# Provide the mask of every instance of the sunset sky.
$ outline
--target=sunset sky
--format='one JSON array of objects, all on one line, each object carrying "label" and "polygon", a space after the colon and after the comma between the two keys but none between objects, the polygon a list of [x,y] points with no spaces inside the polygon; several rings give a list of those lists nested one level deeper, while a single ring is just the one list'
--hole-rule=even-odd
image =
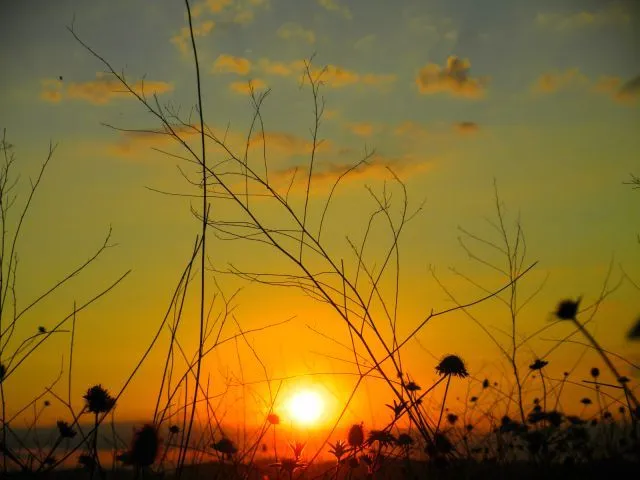
[{"label": "sunset sky", "polygon": [[[558,300],[582,295],[587,306],[597,298],[611,263],[613,287],[624,272],[640,284],[640,192],[623,183],[640,172],[640,8],[636,1],[572,0],[438,0],[211,0],[191,2],[201,71],[205,122],[241,156],[252,115],[249,80],[257,92],[272,89],[262,108],[271,180],[279,191],[285,191],[294,169],[308,164],[314,118],[311,90],[299,83],[305,60],[313,56],[313,73],[326,66],[321,93],[326,102],[310,203],[315,226],[320,206],[337,175],[375,148],[370,164],[344,179],[327,214],[325,240],[334,258],[355,265],[345,236],[360,243],[369,214],[377,207],[365,186],[377,192],[393,184],[387,165],[406,183],[411,211],[424,202],[423,210],[407,227],[401,240],[401,278],[398,330],[402,339],[428,314],[454,305],[430,274],[430,267],[461,301],[470,301],[484,294],[448,267],[492,289],[505,284],[495,272],[470,259],[458,242],[459,227],[499,243],[500,237],[485,219],[495,219],[494,178],[511,228],[519,214],[527,243],[527,263],[540,262],[522,284],[524,300],[547,278],[544,288],[522,313],[520,328],[524,336],[546,325]],[[130,81],[132,86],[178,108],[186,123],[196,100],[194,67],[184,2],[164,0],[27,0],[3,3],[0,12],[0,123],[14,149],[22,194],[46,157],[50,140],[58,145],[23,228],[18,248],[17,301],[23,308],[88,258],[101,245],[110,225],[115,248],[108,249],[91,267],[20,320],[3,362],[40,326],[49,328],[131,268],[131,274],[113,291],[77,316],[72,390],[78,406],[86,389],[97,382],[117,393],[153,338],[200,230],[190,208],[200,209],[199,199],[165,195],[159,191],[198,195],[176,166],[197,181],[195,166],[152,149],[181,152],[167,137],[108,128],[156,130],[161,126],[72,35],[67,26]],[[247,284],[220,273],[214,277],[225,296],[243,286],[221,337],[252,329],[292,318],[288,323],[246,336],[273,378],[318,373],[355,373],[352,354],[325,337],[348,343],[347,328],[333,312],[295,290]],[[459,312],[432,320],[406,349],[406,373],[425,386],[437,378],[433,368],[444,354],[458,353],[478,379],[501,372],[499,351],[467,315]],[[17,411],[66,370],[56,390],[66,395],[69,323],[4,382],[10,411]],[[627,280],[606,300],[590,326],[607,348],[640,361],[640,344],[627,342],[624,336],[640,312],[639,293]],[[205,368],[216,393],[224,392],[224,382],[263,382],[266,373],[243,338],[229,342],[207,358]],[[120,401],[118,413],[124,420],[141,418],[153,411],[169,337],[165,329],[157,347]],[[213,265],[224,270],[230,262],[257,271],[290,272],[292,267],[273,249],[255,249],[252,243],[220,241],[211,236],[207,249]],[[334,416],[356,381],[349,375],[314,375],[283,382],[283,393],[310,384],[323,391]],[[503,342],[502,330],[510,328],[505,306],[494,300],[472,311]],[[520,351],[522,369],[571,329],[560,324]],[[185,305],[183,345],[189,356],[196,352],[198,302],[195,289]],[[551,374],[572,369],[583,349],[567,345],[547,357]],[[348,420],[358,420],[357,408],[379,411],[392,399],[374,380],[365,387],[381,393],[372,398],[358,397]],[[378,269],[391,237],[381,222],[370,240],[369,263]],[[299,213],[304,203],[304,176],[297,176],[289,197]],[[262,141],[257,134],[250,143],[249,161],[262,166]],[[246,399],[253,407],[265,393],[265,383],[257,383]],[[240,414],[231,406],[243,391],[233,387],[226,397],[230,418]],[[576,381],[586,378],[591,360],[576,368]],[[213,201],[213,216],[226,214],[225,203]],[[220,150],[210,149],[210,162],[221,161]],[[212,272],[207,276],[210,295],[215,292]],[[384,281],[385,293],[392,299],[392,282]],[[464,395],[467,383],[460,381],[458,395]],[[12,314],[9,308],[2,319],[5,326]],[[393,202],[402,200],[394,186]]]}]

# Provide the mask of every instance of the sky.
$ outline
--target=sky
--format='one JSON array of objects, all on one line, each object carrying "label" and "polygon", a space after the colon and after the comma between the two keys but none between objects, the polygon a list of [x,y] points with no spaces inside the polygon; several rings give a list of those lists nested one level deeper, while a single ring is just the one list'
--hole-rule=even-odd
[{"label": "sky", "polygon": [[[558,300],[583,296],[585,307],[597,299],[611,265],[610,288],[626,273],[640,283],[640,193],[624,183],[639,173],[640,128],[640,9],[635,1],[235,0],[191,1],[207,126],[242,156],[253,113],[249,84],[258,95],[270,89],[262,108],[264,134],[258,128],[249,142],[249,162],[262,173],[262,147],[267,145],[271,183],[283,194],[295,169],[307,173],[314,121],[314,99],[308,83],[300,85],[305,62],[312,58],[311,76],[321,75],[324,107],[309,204],[310,222],[317,229],[320,210],[337,175],[371,152],[370,162],[343,179],[333,198],[322,235],[332,256],[356,271],[347,238],[359,243],[376,204],[370,192],[393,191],[394,215],[399,212],[401,190],[385,166],[391,168],[406,186],[410,212],[422,205],[401,236],[401,271],[398,330],[402,339],[431,312],[454,306],[431,272],[463,303],[485,295],[468,280],[495,290],[505,283],[497,272],[470,257],[458,241],[462,229],[496,243],[502,238],[486,219],[496,221],[495,182],[510,233],[519,217],[526,239],[526,265],[539,261],[522,282],[522,299],[543,287],[519,317],[519,335],[526,336],[545,326]],[[161,0],[30,1],[3,3],[0,12],[0,125],[14,149],[13,179],[20,174],[19,206],[53,141],[57,146],[22,229],[18,244],[17,305],[23,308],[92,255],[112,227],[110,247],[91,266],[22,317],[0,360],[6,360],[43,325],[49,331],[70,311],[132,270],[114,290],[76,316],[72,394],[74,406],[82,406],[82,394],[94,383],[118,392],[154,337],[201,228],[191,212],[199,209],[197,178],[197,167],[164,152],[185,154],[168,137],[157,134],[160,124],[71,33],[71,27],[81,40],[126,77],[133,89],[176,111],[186,124],[197,123],[195,72],[184,3]],[[267,390],[264,378],[283,379],[281,399],[304,384],[322,390],[328,401],[327,422],[334,418],[355,383],[352,355],[336,342],[348,342],[346,326],[331,309],[296,290],[244,282],[233,276],[207,271],[207,296],[216,314],[239,287],[221,338],[280,322],[286,323],[228,341],[208,357],[204,367],[230,418],[240,418],[238,398],[260,412]],[[467,314],[458,312],[432,319],[405,350],[406,373],[424,386],[438,378],[433,369],[442,356],[453,352],[464,358],[474,378],[499,377],[504,370],[499,350]],[[54,391],[67,392],[70,328],[68,321],[4,382],[10,412],[16,412],[64,372]],[[639,346],[624,339],[640,310],[637,289],[626,279],[602,304],[589,326],[607,348],[639,361]],[[153,410],[169,340],[167,329],[118,403],[119,419],[145,419]],[[290,272],[292,267],[277,251],[245,241],[225,241],[210,235],[207,247],[211,265],[222,271],[231,264],[252,271]],[[374,379],[363,386],[347,416],[349,421],[373,417],[391,397]],[[578,365],[583,346],[567,344],[545,356],[556,375],[575,366],[577,382],[588,374],[592,352]],[[504,305],[494,299],[470,311],[502,343],[509,321]],[[519,362],[523,369],[572,329],[557,324],[523,348]],[[181,337],[189,357],[196,351],[198,296],[191,292],[186,303]],[[375,223],[365,257],[372,268],[379,268],[391,236],[385,223]],[[281,212],[258,199],[255,206],[269,224],[285,226]],[[301,174],[292,181],[291,202],[302,213],[306,185]],[[485,244],[466,239],[481,259],[505,263]],[[213,216],[232,220],[240,212],[214,198]],[[391,274],[381,284],[385,297],[392,302],[395,283]],[[208,145],[210,162],[224,161],[221,149]],[[41,417],[51,422],[62,413],[59,404]],[[199,139],[183,130],[187,142],[197,148]],[[4,225],[11,232],[19,217],[12,215]],[[469,393],[462,381],[457,396]],[[13,313],[2,311],[5,326]]]}]

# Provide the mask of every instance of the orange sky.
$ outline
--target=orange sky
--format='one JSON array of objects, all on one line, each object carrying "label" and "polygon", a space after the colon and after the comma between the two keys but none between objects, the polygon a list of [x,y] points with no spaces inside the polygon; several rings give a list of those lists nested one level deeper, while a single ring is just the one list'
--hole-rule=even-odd
[{"label": "orange sky", "polygon": [[[502,237],[485,219],[496,220],[493,180],[497,183],[510,235],[519,216],[526,239],[526,265],[539,262],[520,284],[520,301],[544,286],[518,317],[518,338],[525,338],[547,324],[558,300],[583,295],[585,307],[597,300],[611,263],[611,287],[627,272],[637,285],[640,280],[638,225],[640,198],[625,182],[638,169],[640,72],[635,67],[640,23],[637,6],[632,1],[504,2],[398,2],[258,0],[211,0],[193,3],[194,31],[201,61],[205,122],[242,157],[252,112],[247,82],[259,92],[272,89],[263,106],[264,134],[255,133],[248,143],[249,163],[263,173],[263,141],[267,145],[270,182],[283,196],[292,182],[289,199],[296,214],[303,212],[313,123],[313,99],[308,85],[298,88],[304,61],[315,52],[313,76],[326,64],[321,93],[326,102],[309,203],[309,226],[317,232],[324,203],[337,176],[375,148],[370,164],[347,177],[335,193],[323,227],[322,242],[336,266],[343,260],[348,277],[354,281],[357,263],[348,239],[358,246],[377,205],[372,194],[392,193],[392,217],[398,222],[403,192],[386,168],[391,167],[406,186],[410,212],[425,203],[401,235],[396,336],[403,340],[432,311],[446,310],[454,304],[430,272],[462,303],[485,295],[467,279],[493,290],[505,284],[501,274],[470,258],[459,243],[460,227],[498,244]],[[160,104],[180,106],[185,123],[195,100],[194,73],[184,10],[180,2],[70,1],[7,6],[0,20],[1,122],[16,156],[14,175],[22,175],[17,192],[23,194],[46,156],[49,140],[59,144],[23,228],[18,246],[17,304],[23,308],[88,258],[100,246],[110,225],[114,244],[92,266],[22,317],[0,356],[5,364],[39,326],[50,328],[129,269],[133,270],[113,291],[76,317],[72,395],[74,407],[81,408],[83,392],[97,382],[117,393],[155,335],[200,228],[190,209],[201,209],[199,199],[157,193],[199,194],[176,167],[197,183],[197,167],[156,150],[185,154],[157,132],[159,124],[66,29],[74,17],[77,35],[128,77],[135,92],[156,93]],[[230,339],[206,357],[203,374],[227,421],[260,422],[270,397],[280,387],[276,411],[291,393],[302,387],[320,389],[326,400],[325,425],[334,421],[358,379],[347,328],[334,310],[297,290],[261,285],[211,271],[207,273],[207,304],[213,300],[212,319],[224,312],[222,297],[236,295],[219,339]],[[470,316],[460,311],[432,319],[403,350],[404,373],[425,388],[438,379],[434,367],[446,353],[462,356],[474,380],[453,382],[449,408],[461,411],[486,377],[506,393],[512,382],[498,349]],[[3,383],[9,413],[18,411],[63,372],[54,390],[66,399],[70,334],[68,321]],[[639,347],[623,338],[640,310],[637,288],[625,280],[601,305],[590,326],[605,347],[640,362]],[[213,268],[279,273],[300,273],[278,250],[251,242],[219,240],[210,229],[207,250]],[[165,328],[155,348],[118,403],[118,419],[147,419],[153,411],[171,334]],[[370,378],[360,386],[344,422],[384,423],[392,397],[385,383]],[[546,356],[551,379],[568,370],[579,384],[599,361],[590,351],[578,366],[584,346],[568,343]],[[509,311],[495,298],[468,311],[502,345],[509,345]],[[187,295],[178,338],[188,357],[195,354],[198,329],[198,276]],[[572,329],[558,324],[522,346],[517,362],[523,371]],[[383,217],[376,217],[364,256],[368,267],[378,273],[393,238]],[[268,226],[291,228],[284,212],[259,197],[251,203]],[[395,303],[395,256],[379,286],[388,309]],[[246,220],[228,201],[212,200],[214,218]],[[371,307],[387,345],[393,340],[381,303],[375,300]],[[466,240],[482,259],[505,266],[505,258],[486,246]],[[49,423],[66,413],[56,401],[40,418]],[[210,141],[207,147],[211,164],[225,160],[225,154]],[[584,394],[581,386],[566,391],[569,406]],[[357,290],[366,298],[372,289],[361,272]],[[200,139],[182,128],[179,133],[195,148]],[[530,397],[539,396],[539,381],[532,379]],[[1,313],[4,327],[11,321],[11,307]],[[227,177],[231,187],[244,189],[242,180]],[[624,373],[637,379],[637,372],[621,362]],[[5,228],[15,228],[17,217],[9,217]],[[339,293],[341,282],[335,277],[329,280]],[[310,259],[312,270],[328,267]],[[242,337],[237,333],[272,325]],[[438,410],[441,390],[431,408]]]}]

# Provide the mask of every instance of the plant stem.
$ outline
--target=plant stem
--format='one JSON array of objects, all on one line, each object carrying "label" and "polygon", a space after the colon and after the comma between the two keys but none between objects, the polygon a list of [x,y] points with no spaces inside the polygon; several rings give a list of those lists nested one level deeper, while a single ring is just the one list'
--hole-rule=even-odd
[{"label": "plant stem", "polygon": [[447,384],[446,384],[444,396],[438,421],[435,431],[434,436],[438,434],[439,429],[445,406],[448,390],[450,383],[451,375],[450,373],[447,377]]},{"label": "plant stem", "polygon": [[[628,387],[625,382],[620,382],[621,376],[618,371],[597,341],[583,325],[574,317],[572,320],[577,327],[598,352],[607,366],[614,375],[616,379],[621,385],[625,393],[629,397],[636,408],[640,408],[640,403],[633,393]],[[636,417],[635,413],[631,412],[634,417]]]}]

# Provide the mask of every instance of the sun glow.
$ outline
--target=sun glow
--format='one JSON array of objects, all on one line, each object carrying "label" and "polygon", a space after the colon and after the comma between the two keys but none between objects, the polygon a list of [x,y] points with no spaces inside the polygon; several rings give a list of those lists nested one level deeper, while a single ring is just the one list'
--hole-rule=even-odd
[{"label": "sun glow", "polygon": [[294,421],[307,425],[310,425],[318,422],[324,410],[324,403],[322,397],[318,392],[311,390],[302,390],[293,394],[288,403],[288,411]]}]

